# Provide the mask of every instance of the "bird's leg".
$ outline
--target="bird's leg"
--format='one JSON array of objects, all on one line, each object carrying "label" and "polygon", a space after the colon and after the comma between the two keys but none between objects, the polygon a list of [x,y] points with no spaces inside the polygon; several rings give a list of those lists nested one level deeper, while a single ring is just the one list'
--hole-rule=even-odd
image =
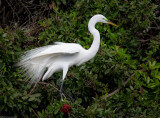
[{"label": "bird's leg", "polygon": [[[68,96],[71,100],[73,103],[75,100],[63,90],[63,87],[60,93],[61,97],[63,93],[64,94]],[[56,83],[59,88],[60,88],[60,84],[59,84],[61,80],[61,76],[62,77],[61,75],[60,79],[57,80],[57,83]],[[62,84],[62,86],[63,86],[63,85]]]},{"label": "bird's leg", "polygon": [[[57,81],[56,85],[57,83],[57,85],[60,89],[60,95],[63,101],[63,94],[67,95],[71,100],[73,103],[75,100],[63,90],[63,85],[64,81],[62,77],[62,75]],[[61,87],[60,85],[61,77],[62,79]]]},{"label": "bird's leg", "polygon": [[64,94],[68,96],[73,103],[74,103],[75,100],[63,90],[62,90]]},{"label": "bird's leg", "polygon": [[60,94],[62,101],[63,99],[63,95],[62,97],[63,91],[63,85],[64,81],[63,79],[61,85],[60,90]]},{"label": "bird's leg", "polygon": [[59,88],[60,86],[60,84],[59,84],[62,77],[62,75],[57,81],[56,83]]},{"label": "bird's leg", "polygon": [[63,70],[63,74],[62,81],[60,89],[60,94],[62,101],[63,99],[62,93],[64,80],[65,79],[68,69],[68,67],[64,67]]},{"label": "bird's leg", "polygon": [[62,100],[64,98],[62,97],[63,91],[63,86],[62,88],[64,81],[63,79],[62,82],[61,87],[60,88],[60,84],[59,84],[61,80],[62,76],[57,80],[57,83],[56,83],[60,89],[60,95]]}]

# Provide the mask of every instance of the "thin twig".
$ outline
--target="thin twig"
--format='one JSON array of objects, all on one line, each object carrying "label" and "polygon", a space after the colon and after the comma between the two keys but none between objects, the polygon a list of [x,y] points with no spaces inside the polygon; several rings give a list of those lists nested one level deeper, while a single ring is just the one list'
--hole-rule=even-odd
[{"label": "thin twig", "polygon": [[32,110],[34,114],[35,114],[37,118],[39,118],[39,117],[33,109]]},{"label": "thin twig", "polygon": [[[36,82],[36,83],[32,89],[29,93],[30,95],[32,93],[35,88],[37,84],[41,84],[49,86],[51,86],[56,90],[59,92],[60,92],[60,90],[51,84],[50,83],[42,82],[38,81],[40,82]],[[66,97],[64,93],[62,93],[63,96],[66,100]],[[21,80],[19,81],[23,81],[25,80]]]},{"label": "thin twig", "polygon": [[[32,93],[36,86],[38,82],[36,82],[33,87],[29,93],[30,95]],[[41,79],[41,77],[40,77],[38,81],[42,80]]]},{"label": "thin twig", "polygon": [[[121,87],[117,89],[111,93],[104,97],[104,99],[106,99],[111,96],[115,94],[121,90],[119,89],[123,88]],[[124,86],[130,81],[135,74],[136,73],[133,73],[130,78],[129,78],[124,82]]]},{"label": "thin twig", "polygon": [[140,39],[137,41],[142,42],[146,42],[150,41],[150,39],[146,40]]},{"label": "thin twig", "polygon": [[37,82],[40,84],[52,86],[53,88],[60,92],[60,90],[51,84],[44,82],[39,82],[41,81]]},{"label": "thin twig", "polygon": [[149,29],[160,29],[160,27],[149,27]]},{"label": "thin twig", "polygon": [[33,92],[37,84],[37,82],[36,82],[33,87],[29,93],[30,94]]},{"label": "thin twig", "polygon": [[[60,90],[51,84],[50,83],[42,82],[38,81],[40,82],[37,82],[37,83],[45,85],[47,85],[51,86],[59,92],[60,92]],[[66,95],[65,97],[64,93],[62,93],[63,96],[66,100]]]}]

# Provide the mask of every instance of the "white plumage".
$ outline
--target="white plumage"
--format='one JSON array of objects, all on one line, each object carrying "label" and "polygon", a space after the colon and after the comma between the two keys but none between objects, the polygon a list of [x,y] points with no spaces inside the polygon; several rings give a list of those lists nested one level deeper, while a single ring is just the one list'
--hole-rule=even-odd
[{"label": "white plumage", "polygon": [[90,48],[88,50],[84,49],[81,45],[74,43],[70,43],[56,42],[55,45],[50,45],[34,49],[31,50],[26,52],[20,59],[20,63],[19,61],[17,64],[22,70],[27,79],[28,78],[31,79],[31,83],[34,83],[40,81],[42,78],[42,82],[43,81],[49,78],[54,73],[62,69],[63,73],[61,88],[60,90],[62,91],[63,82],[70,66],[75,65],[77,65],[78,66],[94,57],[96,54],[99,48],[100,42],[100,35],[97,29],[95,29],[95,25],[97,22],[108,23],[117,26],[111,22],[106,18],[102,15],[98,14],[99,15],[94,15],[90,20],[88,26],[89,30],[93,35],[94,39],[92,44]]},{"label": "white plumage", "polygon": [[[17,65],[22,68],[23,72],[24,72],[26,77],[31,79],[31,83],[34,83],[40,80],[40,79],[45,80],[49,78],[53,73],[59,70],[62,70],[64,66],[73,66],[71,65],[76,64],[73,60],[72,58],[76,56],[77,56],[80,51],[84,50],[81,45],[72,43],[64,43],[56,42],[55,45],[50,45],[34,49],[31,50],[26,52],[21,58],[21,60]],[[47,72],[44,74],[45,71]],[[76,62],[76,57],[75,60]],[[47,70],[48,68],[48,71],[46,71]],[[43,75],[43,79],[42,77]]]}]

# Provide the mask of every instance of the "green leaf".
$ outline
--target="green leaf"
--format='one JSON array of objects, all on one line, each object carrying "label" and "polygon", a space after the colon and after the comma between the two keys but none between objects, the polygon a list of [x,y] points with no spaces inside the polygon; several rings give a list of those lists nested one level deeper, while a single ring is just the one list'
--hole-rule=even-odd
[{"label": "green leaf", "polygon": [[31,97],[31,99],[30,97],[28,101],[34,101],[35,99],[35,97]]},{"label": "green leaf", "polygon": [[160,75],[155,75],[154,77],[160,80]]},{"label": "green leaf", "polygon": [[151,83],[150,82],[150,77],[147,77],[147,84]]},{"label": "green leaf", "polygon": [[28,96],[23,96],[22,99],[24,100],[28,99]]}]

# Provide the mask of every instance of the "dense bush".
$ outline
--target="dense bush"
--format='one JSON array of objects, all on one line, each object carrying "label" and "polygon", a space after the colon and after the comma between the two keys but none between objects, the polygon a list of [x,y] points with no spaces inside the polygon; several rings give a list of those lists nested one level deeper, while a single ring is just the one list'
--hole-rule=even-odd
[{"label": "dense bush", "polygon": [[[99,1],[95,0],[85,0],[79,1],[75,0],[71,1],[61,0],[55,2],[49,1],[46,2],[53,10],[48,19],[38,21],[39,24],[42,30],[38,36],[28,36],[30,29],[25,30],[17,24],[15,24],[14,28],[7,27],[0,30],[0,102],[0,116],[31,117],[77,117],[75,118],[89,117],[160,117],[160,103],[160,60],[159,56],[160,48],[160,36],[158,23],[160,23],[158,15],[159,15],[158,7],[156,2],[148,0],[139,1],[135,0],[130,1],[114,0],[103,0]],[[14,66],[22,52],[45,45],[52,44],[57,41],[80,43],[84,48],[88,49],[92,42],[93,37],[88,31],[88,20],[95,14],[102,14],[121,27],[117,28],[104,24],[97,24],[96,27],[100,32],[101,36],[101,45],[98,53],[95,58],[84,64],[78,67],[71,67],[65,80],[64,90],[75,99],[73,103],[67,95],[64,101],[60,101],[59,88],[56,84],[59,77],[60,78],[61,73],[56,73],[48,80],[44,82],[39,82],[36,87],[30,86],[23,76],[19,69]],[[63,112],[64,103],[71,106],[70,112]]]}]

